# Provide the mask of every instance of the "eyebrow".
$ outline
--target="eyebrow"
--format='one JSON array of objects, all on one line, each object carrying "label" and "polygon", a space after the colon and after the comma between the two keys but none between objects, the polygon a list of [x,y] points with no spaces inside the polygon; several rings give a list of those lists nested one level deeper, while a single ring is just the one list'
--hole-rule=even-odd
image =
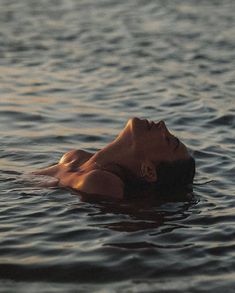
[{"label": "eyebrow", "polygon": [[174,150],[175,151],[179,148],[180,142],[178,138],[176,137],[175,137],[177,145],[176,143],[176,147],[175,145]]}]

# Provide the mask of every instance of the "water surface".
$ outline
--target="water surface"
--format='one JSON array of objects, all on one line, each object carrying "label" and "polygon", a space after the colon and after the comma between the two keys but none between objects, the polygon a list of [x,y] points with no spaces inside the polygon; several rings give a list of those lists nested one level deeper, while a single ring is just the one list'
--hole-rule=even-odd
[{"label": "water surface", "polygon": [[[61,1],[0,0],[0,185],[1,195],[0,218],[0,292],[233,292],[235,287],[234,275],[235,265],[235,184],[235,95],[234,76],[235,62],[235,3],[231,0],[185,1],[92,1],[59,0]],[[117,203],[103,200],[99,202],[85,200],[67,190],[39,188],[24,174],[56,162],[68,150],[76,148],[94,151],[102,147],[116,136],[129,118],[135,116],[154,120],[165,119],[168,127],[188,145],[197,162],[196,183],[211,182],[204,185],[194,185],[194,199],[187,201],[158,203],[134,201]]]}]

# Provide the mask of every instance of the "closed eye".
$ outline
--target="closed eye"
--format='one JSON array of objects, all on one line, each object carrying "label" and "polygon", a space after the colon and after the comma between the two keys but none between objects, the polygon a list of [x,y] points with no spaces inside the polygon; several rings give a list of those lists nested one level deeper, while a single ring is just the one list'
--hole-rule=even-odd
[{"label": "closed eye", "polygon": [[176,136],[175,138],[176,144],[174,148],[174,151],[177,150],[180,144],[180,142],[178,138]]},{"label": "closed eye", "polygon": [[171,145],[173,143],[175,146],[174,145],[174,150],[175,152],[178,148],[180,144],[180,142],[178,138],[176,137],[171,137],[174,139],[172,143],[171,140],[170,139],[167,135],[165,138],[167,142],[168,145]]}]

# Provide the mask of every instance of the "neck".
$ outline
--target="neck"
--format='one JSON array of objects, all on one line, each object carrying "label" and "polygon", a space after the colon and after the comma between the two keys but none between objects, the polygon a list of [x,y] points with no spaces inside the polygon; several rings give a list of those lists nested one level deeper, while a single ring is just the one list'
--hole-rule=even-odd
[{"label": "neck", "polygon": [[127,146],[117,141],[115,141],[104,148],[97,152],[85,163],[83,167],[87,169],[99,166],[99,167],[103,167],[109,164],[117,164],[127,168],[131,170],[135,173],[138,174],[139,167],[134,159],[132,159],[133,156],[131,155],[132,151],[131,146]]}]

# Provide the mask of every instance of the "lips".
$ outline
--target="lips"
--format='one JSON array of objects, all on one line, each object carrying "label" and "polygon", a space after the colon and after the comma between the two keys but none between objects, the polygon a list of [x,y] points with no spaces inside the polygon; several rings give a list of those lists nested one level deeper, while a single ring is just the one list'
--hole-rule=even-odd
[{"label": "lips", "polygon": [[159,128],[162,124],[162,121],[160,120],[157,124],[156,122],[156,126]]},{"label": "lips", "polygon": [[150,129],[150,125],[148,120],[145,120],[146,126],[149,131]]},{"label": "lips", "polygon": [[150,130],[151,130],[151,128],[156,124],[152,121],[150,121],[146,120],[147,129]]}]

